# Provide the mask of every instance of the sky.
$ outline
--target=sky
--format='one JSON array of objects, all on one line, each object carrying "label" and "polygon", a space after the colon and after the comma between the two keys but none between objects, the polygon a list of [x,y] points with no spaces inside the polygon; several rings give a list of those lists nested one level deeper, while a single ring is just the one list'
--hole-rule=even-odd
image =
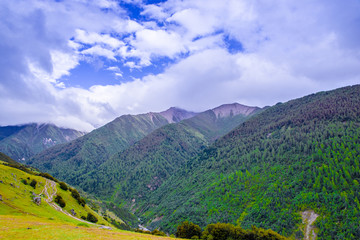
[{"label": "sky", "polygon": [[317,92],[360,83],[360,0],[170,0],[166,1],[150,0],[0,0],[0,126],[34,122],[53,123],[59,126],[88,131],[103,125],[121,115],[163,111],[173,106],[196,112],[200,112],[227,103],[237,102],[245,105],[264,107]]}]

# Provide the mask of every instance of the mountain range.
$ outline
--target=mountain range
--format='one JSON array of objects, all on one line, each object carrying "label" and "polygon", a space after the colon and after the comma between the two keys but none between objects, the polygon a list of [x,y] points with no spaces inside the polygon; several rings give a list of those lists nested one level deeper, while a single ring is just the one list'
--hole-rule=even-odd
[{"label": "mountain range", "polygon": [[86,133],[72,129],[61,128],[51,124],[41,124],[31,123],[33,124],[28,124],[16,126],[4,126],[0,127],[0,151],[6,154],[12,158],[18,161],[25,161],[34,155],[46,149],[56,145],[68,142],[86,134]]},{"label": "mountain range", "polygon": [[[108,124],[70,142],[51,147],[33,156],[27,163],[49,173],[81,189],[98,198],[128,209],[141,219],[141,224],[151,229],[159,229],[172,234],[179,223],[189,220],[203,228],[209,224],[219,222],[231,223],[248,230],[252,226],[273,230],[292,239],[309,238],[308,228],[314,229],[318,239],[359,239],[360,183],[360,84],[325,92],[321,92],[262,109],[238,104],[226,104],[201,113],[193,113],[175,107],[163,112],[121,116]],[[308,217],[310,213],[313,217],[314,224],[310,226]]]},{"label": "mountain range", "polygon": [[[176,108],[171,108],[164,112],[143,114],[134,116],[130,115],[121,116],[108,124],[70,143],[49,149],[33,157],[28,163],[65,180],[71,184],[82,187],[86,191],[97,193],[102,191],[110,193],[113,189],[113,183],[122,180],[114,176],[124,176],[137,175],[138,169],[149,169],[150,163],[154,162],[156,157],[158,165],[153,165],[157,171],[164,169],[162,174],[166,176],[179,167],[185,159],[196,154],[201,148],[206,146],[217,138],[233,128],[261,109],[254,107],[248,107],[238,104],[229,104],[197,114]],[[111,166],[112,164],[127,164],[127,168]],[[102,178],[106,185],[98,188],[94,185],[102,186]],[[169,159],[168,164],[164,164],[166,155]],[[104,172],[106,176],[97,176],[100,172]],[[134,164],[142,165],[137,168],[133,168]],[[111,176],[112,182],[107,178]],[[135,162],[130,164],[130,159]],[[94,191],[90,191],[93,187]]]}]

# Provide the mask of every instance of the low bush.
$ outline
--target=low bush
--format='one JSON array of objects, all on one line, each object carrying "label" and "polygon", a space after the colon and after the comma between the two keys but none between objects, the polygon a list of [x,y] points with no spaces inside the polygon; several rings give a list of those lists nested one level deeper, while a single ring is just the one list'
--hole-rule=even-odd
[{"label": "low bush", "polygon": [[55,202],[61,207],[63,208],[67,205],[66,204],[63,198],[59,195],[58,194],[55,198]]},{"label": "low bush", "polygon": [[175,234],[177,238],[185,238],[190,239],[195,236],[197,236],[199,239],[201,236],[201,230],[200,226],[188,221],[185,221],[177,227],[177,230]]},{"label": "low bush", "polygon": [[95,223],[99,220],[91,213],[88,213],[87,217],[86,218],[87,221]]},{"label": "low bush", "polygon": [[62,189],[66,191],[68,190],[68,187],[66,183],[64,182],[60,182],[59,184],[61,189]]},{"label": "low bush", "polygon": [[73,188],[69,188],[69,189],[71,192],[71,196],[78,201],[79,204],[84,207],[86,204],[86,202],[84,198],[81,198],[81,197],[77,190]]},{"label": "low bush", "polygon": [[151,232],[152,235],[161,236],[165,236],[167,235],[163,232],[157,229],[155,229],[152,231]]},{"label": "low bush", "polygon": [[56,182],[60,182],[58,180],[48,173],[41,173],[43,172],[39,173],[38,175],[51,180]]},{"label": "low bush", "polygon": [[37,183],[38,182],[34,179],[33,179],[30,184],[30,186],[32,186],[35,190]]}]

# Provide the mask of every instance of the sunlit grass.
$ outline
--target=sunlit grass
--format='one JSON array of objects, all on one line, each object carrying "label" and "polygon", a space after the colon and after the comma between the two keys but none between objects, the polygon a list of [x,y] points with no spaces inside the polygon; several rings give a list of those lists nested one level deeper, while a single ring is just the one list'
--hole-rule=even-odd
[{"label": "sunlit grass", "polygon": [[[26,173],[17,169],[5,166],[0,164],[0,193],[3,199],[0,203],[0,239],[83,239],[127,239],[131,240],[160,239],[173,239],[150,235],[118,230],[114,228],[111,230],[102,229],[90,223],[81,222],[68,216],[63,213],[56,210],[45,202],[46,195],[42,196],[42,200],[39,206],[32,201],[33,197],[32,191],[39,195],[42,191],[46,183],[46,179]],[[86,216],[88,212],[92,212],[99,220],[98,224],[112,226],[99,215],[87,206],[84,208],[72,197],[70,191],[63,191],[57,183],[57,193],[61,195],[66,203],[65,211],[70,212],[73,208],[77,214],[77,217]],[[33,178],[38,182],[35,189],[28,185]],[[27,185],[22,182],[23,178],[27,181]],[[49,189],[50,194],[53,191]]]},{"label": "sunlit grass", "polygon": [[18,216],[0,215],[0,239],[110,239],[146,240],[145,239],[159,240],[174,239],[167,237],[162,237],[126,231],[123,231],[115,229],[111,230],[101,229],[100,228],[91,226],[87,227],[82,224],[75,225],[70,223],[60,223],[56,221],[32,216]]}]

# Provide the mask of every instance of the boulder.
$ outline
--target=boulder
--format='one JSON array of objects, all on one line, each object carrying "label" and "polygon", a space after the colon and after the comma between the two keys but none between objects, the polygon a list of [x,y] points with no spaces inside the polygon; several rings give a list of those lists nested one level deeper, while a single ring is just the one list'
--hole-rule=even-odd
[{"label": "boulder", "polygon": [[34,203],[36,203],[38,205],[42,204],[41,203],[41,197],[34,197],[33,199]]},{"label": "boulder", "polygon": [[0,195],[0,201],[3,201],[2,195]]},{"label": "boulder", "polygon": [[74,216],[76,216],[76,211],[75,213],[74,209],[71,209],[71,214]]}]

